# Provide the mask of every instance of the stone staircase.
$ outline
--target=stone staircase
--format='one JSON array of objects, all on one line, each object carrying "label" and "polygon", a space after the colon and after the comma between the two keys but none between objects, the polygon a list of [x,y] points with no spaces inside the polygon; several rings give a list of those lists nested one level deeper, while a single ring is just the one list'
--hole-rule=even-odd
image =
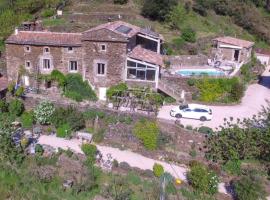
[{"label": "stone staircase", "polygon": [[178,76],[164,76],[164,75],[159,79],[158,88],[159,90],[172,97],[178,102],[189,101],[192,99],[191,91],[191,87],[187,85],[186,79]]}]

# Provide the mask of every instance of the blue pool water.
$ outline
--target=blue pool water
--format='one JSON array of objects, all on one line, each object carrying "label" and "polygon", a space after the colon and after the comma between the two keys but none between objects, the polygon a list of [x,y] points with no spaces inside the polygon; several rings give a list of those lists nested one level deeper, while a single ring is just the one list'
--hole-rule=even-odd
[{"label": "blue pool water", "polygon": [[215,76],[224,76],[225,74],[224,72],[213,69],[183,69],[176,72],[176,74],[183,76],[198,76],[202,75]]}]

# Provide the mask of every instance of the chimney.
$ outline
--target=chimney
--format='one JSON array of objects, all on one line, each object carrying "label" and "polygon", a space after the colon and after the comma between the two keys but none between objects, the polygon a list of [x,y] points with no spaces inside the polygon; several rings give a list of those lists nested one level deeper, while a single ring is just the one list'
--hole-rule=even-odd
[{"label": "chimney", "polygon": [[14,33],[16,35],[18,35],[19,31],[18,27],[16,27]]}]

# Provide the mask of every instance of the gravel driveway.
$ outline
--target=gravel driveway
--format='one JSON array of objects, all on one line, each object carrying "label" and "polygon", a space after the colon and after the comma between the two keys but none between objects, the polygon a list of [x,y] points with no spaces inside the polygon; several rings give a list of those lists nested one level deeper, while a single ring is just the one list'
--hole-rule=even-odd
[{"label": "gravel driveway", "polygon": [[[210,121],[202,122],[198,120],[188,119],[180,119],[181,122],[184,126],[191,125],[193,128],[203,126],[207,126],[212,128],[216,128],[224,123],[224,118],[228,118],[232,117],[236,120],[237,118],[241,119],[251,117],[261,111],[262,107],[268,105],[267,101],[270,101],[270,74],[268,70],[264,74],[262,85],[258,84],[253,84],[248,87],[244,97],[243,97],[242,101],[239,105],[231,106],[209,106],[213,112],[213,119]],[[159,119],[171,120],[175,121],[176,118],[170,117],[170,111],[174,106],[163,106],[157,115]]]}]

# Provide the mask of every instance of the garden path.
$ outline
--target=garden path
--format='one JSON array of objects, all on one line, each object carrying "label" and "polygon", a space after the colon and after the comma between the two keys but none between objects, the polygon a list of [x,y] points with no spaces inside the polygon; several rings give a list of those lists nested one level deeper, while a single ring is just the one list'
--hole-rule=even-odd
[{"label": "garden path", "polygon": [[[179,178],[182,180],[187,181],[186,174],[188,170],[187,166],[183,165],[176,165],[160,161],[145,157],[139,154],[126,150],[123,151],[119,149],[106,146],[97,145],[98,150],[104,155],[111,154],[112,158],[117,160],[119,162],[126,162],[132,167],[137,167],[144,170],[148,169],[152,170],[154,164],[157,163],[161,164],[164,168],[165,171],[171,173],[175,178]],[[43,135],[39,138],[38,143],[42,145],[47,145],[56,148],[56,149],[61,148],[66,150],[70,149],[77,153],[83,154],[81,147],[82,142],[77,139],[66,140],[68,139],[58,138],[53,135],[47,136]],[[224,183],[220,183],[218,189],[219,192],[224,194],[229,195],[226,190]],[[270,200],[270,196],[266,199]]]},{"label": "garden path", "polygon": [[[213,119],[210,121],[202,122],[198,120],[188,119],[181,119],[179,122],[185,126],[190,125],[194,128],[196,127],[207,126],[214,129],[218,127],[224,123],[224,118],[228,119],[231,117],[236,120],[237,118],[242,119],[253,116],[258,114],[261,110],[263,106],[268,106],[268,101],[270,101],[270,74],[269,70],[270,66],[269,66],[262,76],[262,81],[258,84],[253,84],[248,87],[242,100],[240,104],[231,106],[209,106],[213,112]],[[165,120],[174,121],[177,119],[170,116],[170,110],[175,106],[163,106],[160,110],[158,114],[158,118]]]}]

